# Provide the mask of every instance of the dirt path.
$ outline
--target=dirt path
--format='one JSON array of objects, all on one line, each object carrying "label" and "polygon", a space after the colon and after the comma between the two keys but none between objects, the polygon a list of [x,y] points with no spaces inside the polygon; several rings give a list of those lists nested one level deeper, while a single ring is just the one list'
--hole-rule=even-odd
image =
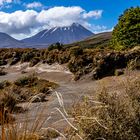
[{"label": "dirt path", "polygon": [[[49,127],[47,126],[54,127],[60,130],[61,128],[63,132],[64,127],[65,129],[66,122],[64,121],[57,123],[60,119],[63,119],[62,115],[57,111],[56,110],[55,108],[60,108],[58,109],[63,110],[59,103],[58,99],[56,95],[55,91],[60,92],[63,98],[64,104],[64,106],[66,110],[70,110],[72,105],[79,101],[82,96],[85,96],[92,92],[96,89],[96,82],[91,81],[83,82],[76,82],[72,80],[73,76],[69,74],[61,73],[53,73],[49,72],[51,73],[42,73],[38,75],[39,77],[53,81],[59,84],[59,87],[56,89],[55,90],[49,98],[49,101],[45,103],[43,103],[31,104],[30,111],[28,112],[28,116],[29,114],[31,120],[33,120],[33,124],[35,119],[37,116],[38,108],[38,106],[40,111],[42,109],[43,114],[42,112],[41,114],[43,119],[44,118],[46,121],[49,117],[49,119],[45,124],[44,122],[43,127]],[[20,116],[22,117],[24,122],[24,119],[23,114]],[[52,124],[55,122],[54,126]],[[35,115],[32,115],[33,114]],[[21,123],[21,120],[20,121]]]},{"label": "dirt path", "polygon": [[[88,95],[88,93],[94,90],[96,85],[94,84],[96,83],[89,83],[89,82],[85,84],[86,83],[76,83],[70,82],[72,83],[61,83],[59,88],[55,89],[55,90],[49,98],[48,102],[42,103],[36,103],[30,104],[29,110],[27,114],[18,114],[18,122],[23,122],[24,125],[25,119],[25,118],[29,117],[27,118],[29,119],[31,128],[35,122],[35,119],[38,119],[40,112],[41,114],[41,120],[47,120],[43,125],[43,127],[53,127],[63,131],[64,127],[66,124],[65,120],[58,123],[56,123],[56,122],[63,118],[61,114],[55,109],[58,108],[63,111],[63,110],[58,101],[55,91],[60,92],[62,96],[64,101],[64,105],[66,110],[70,110],[72,105],[80,101],[80,98],[85,95]],[[29,105],[27,104],[23,104],[21,105],[26,107]],[[56,124],[54,126],[53,123],[55,123]],[[49,117],[49,121],[48,119]],[[26,116],[27,115],[29,116]]]}]

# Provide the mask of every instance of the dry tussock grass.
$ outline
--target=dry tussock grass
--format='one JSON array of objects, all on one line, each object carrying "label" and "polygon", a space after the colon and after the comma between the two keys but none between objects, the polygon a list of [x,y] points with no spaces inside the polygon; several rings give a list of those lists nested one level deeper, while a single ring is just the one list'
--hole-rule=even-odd
[{"label": "dry tussock grass", "polygon": [[[11,114],[5,109],[4,104],[3,104],[0,109],[0,131],[1,135],[0,136],[0,140],[51,140],[51,139],[59,137],[60,135],[64,137],[59,131],[55,129],[50,127],[45,127],[44,129],[43,125],[50,119],[50,117],[44,116],[43,112],[44,112],[46,108],[46,104],[44,107],[38,107],[36,115],[33,121],[31,123],[30,117],[28,113],[28,111],[25,115],[25,120],[20,122],[15,120],[13,121],[9,118],[13,117],[9,115]],[[25,108],[29,108],[32,103],[30,101]],[[43,130],[43,134],[42,132]]]},{"label": "dry tussock grass", "polygon": [[78,131],[73,131],[73,129],[68,129],[68,131],[67,131],[69,139],[73,139],[76,140],[77,138],[76,134],[78,133],[81,137],[81,139],[88,140],[98,139],[121,140],[131,140],[133,139],[138,140],[140,137],[140,84],[140,77],[138,77],[134,79],[128,79],[126,83],[124,83],[124,89],[123,93],[121,93],[113,92],[115,93],[109,92],[105,89],[107,88],[103,88],[100,93],[97,94],[97,97],[91,98],[93,97],[85,97],[82,103],[75,105],[71,113],[74,119],[74,125],[76,126],[77,130]]},{"label": "dry tussock grass", "polygon": [[46,108],[45,109],[46,106],[42,108],[39,108],[37,112],[36,117],[32,125],[30,127],[31,123],[29,119],[28,112],[27,112],[23,112],[26,113],[25,118],[26,121],[21,123],[19,122],[17,123],[15,119],[11,113],[21,113],[21,109],[23,111],[25,109],[17,106],[17,104],[23,101],[28,102],[26,107],[25,108],[28,109],[32,103],[32,100],[40,93],[44,94],[45,95],[49,94],[51,89],[56,88],[54,87],[59,86],[56,84],[43,79],[40,79],[34,76],[30,76],[28,77],[23,77],[16,80],[15,82],[11,83],[4,81],[0,83],[1,86],[0,91],[0,133],[1,131],[0,139],[3,140],[41,140],[50,139],[50,137],[54,137],[59,136],[59,133],[54,129],[48,129],[45,131],[45,135],[43,138],[39,131],[42,127],[44,123],[48,120],[48,118],[44,118],[43,113]]}]

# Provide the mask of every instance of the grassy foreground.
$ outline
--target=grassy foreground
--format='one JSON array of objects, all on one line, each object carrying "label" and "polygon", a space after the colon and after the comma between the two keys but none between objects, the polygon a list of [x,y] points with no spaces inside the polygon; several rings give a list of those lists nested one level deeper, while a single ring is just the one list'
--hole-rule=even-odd
[{"label": "grassy foreground", "polygon": [[[124,83],[119,83],[124,87],[123,90],[114,92],[109,92],[107,88],[104,88],[97,90],[97,94],[93,94],[96,96],[89,96],[84,97],[82,102],[75,104],[69,114],[67,112],[64,106],[62,95],[60,93],[56,93],[57,97],[62,108],[56,108],[66,122],[67,122],[68,126],[64,134],[61,133],[53,128],[43,128],[43,123],[48,120],[48,118],[42,119],[42,110],[39,111],[39,114],[35,121],[31,130],[27,131],[28,121],[27,121],[20,130],[14,122],[11,124],[3,124],[1,131],[2,140],[47,140],[59,137],[60,135],[63,139],[74,140],[92,140],[96,139],[105,140],[133,140],[131,139],[139,140],[140,136],[139,131],[140,133],[140,77],[138,76],[134,78],[130,78]],[[45,130],[41,134],[39,130]],[[69,121],[70,118],[73,121]]]},{"label": "grassy foreground", "polygon": [[138,77],[134,79],[128,79],[126,83],[122,83],[124,88],[122,92],[110,92],[105,88],[97,92],[97,96],[95,97],[86,97],[84,98],[82,103],[80,103],[76,104],[71,112],[72,115],[74,119],[74,126],[78,129],[76,130],[72,129],[68,129],[67,134],[68,132],[68,138],[71,139],[76,140],[78,139],[77,135],[81,137],[81,139],[88,140],[102,139],[103,140],[139,140],[140,138],[140,84],[140,77]]}]

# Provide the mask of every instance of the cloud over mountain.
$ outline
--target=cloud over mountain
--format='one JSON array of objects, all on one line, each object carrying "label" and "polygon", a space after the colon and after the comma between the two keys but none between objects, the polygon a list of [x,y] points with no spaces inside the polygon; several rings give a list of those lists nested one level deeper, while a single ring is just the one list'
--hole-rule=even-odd
[{"label": "cloud over mountain", "polygon": [[[92,18],[93,19],[97,19],[101,17],[102,15],[102,10],[99,10],[87,11],[82,8],[78,6],[66,7],[63,6],[59,7],[54,7],[47,10],[43,10],[39,12],[32,10],[21,11],[21,10],[10,13],[2,12],[0,12],[0,30],[1,32],[5,32],[16,37],[17,33],[19,38],[19,34],[22,34],[23,37],[27,35],[31,35],[37,32],[46,28],[51,28],[57,26],[66,26],[70,25],[75,22],[77,22],[83,25],[84,26],[89,27],[91,26],[88,20]],[[7,0],[8,2],[13,1],[11,0]],[[32,7],[33,5],[33,4],[29,6]]]}]

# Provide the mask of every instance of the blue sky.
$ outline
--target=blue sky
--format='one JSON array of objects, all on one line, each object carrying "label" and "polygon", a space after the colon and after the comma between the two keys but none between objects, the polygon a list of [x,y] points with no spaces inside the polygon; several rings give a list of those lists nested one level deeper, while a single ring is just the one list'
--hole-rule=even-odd
[{"label": "blue sky", "polygon": [[111,30],[117,23],[118,17],[122,14],[124,10],[130,7],[140,6],[140,0],[86,0],[0,0],[0,32],[5,32],[11,35],[16,38],[20,39],[25,37],[30,36],[44,29],[49,28],[56,26],[67,26],[71,24],[73,22],[78,22],[87,28],[91,30],[96,33]]}]

